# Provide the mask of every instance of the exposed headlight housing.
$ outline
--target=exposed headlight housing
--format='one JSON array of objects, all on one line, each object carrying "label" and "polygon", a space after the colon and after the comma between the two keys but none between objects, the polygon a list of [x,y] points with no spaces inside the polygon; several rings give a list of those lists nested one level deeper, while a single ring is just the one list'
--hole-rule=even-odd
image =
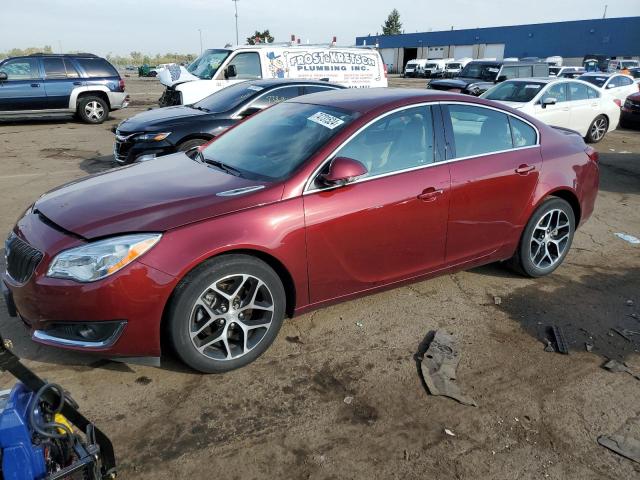
[{"label": "exposed headlight housing", "polygon": [[166,139],[171,133],[172,132],[164,132],[160,133],[152,133],[140,134],[135,136],[135,139],[139,141],[161,141]]},{"label": "exposed headlight housing", "polygon": [[160,239],[162,235],[158,233],[151,233],[147,234],[130,234],[90,243],[61,252],[52,261],[47,272],[47,276],[57,278],[70,279],[82,282],[93,282],[104,278],[118,271],[151,249]]}]

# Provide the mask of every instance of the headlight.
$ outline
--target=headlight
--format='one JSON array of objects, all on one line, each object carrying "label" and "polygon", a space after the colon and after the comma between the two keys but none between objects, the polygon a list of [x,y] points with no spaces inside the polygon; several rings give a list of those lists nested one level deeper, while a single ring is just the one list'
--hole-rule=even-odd
[{"label": "headlight", "polygon": [[160,240],[162,234],[131,234],[94,242],[64,251],[57,255],[51,263],[46,276],[58,278],[71,279],[83,282],[90,282],[102,279],[118,271],[149,250]]},{"label": "headlight", "polygon": [[165,132],[161,133],[155,133],[141,134],[136,136],[135,139],[141,141],[161,141],[167,138],[171,133],[172,132]]}]

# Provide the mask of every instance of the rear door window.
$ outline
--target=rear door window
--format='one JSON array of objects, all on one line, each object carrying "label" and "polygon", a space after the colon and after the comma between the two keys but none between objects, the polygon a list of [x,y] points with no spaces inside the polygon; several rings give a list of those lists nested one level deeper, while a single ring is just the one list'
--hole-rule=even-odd
[{"label": "rear door window", "polygon": [[509,116],[513,142],[513,146],[516,148],[532,146],[537,144],[537,133],[533,127],[521,120],[513,116]]},{"label": "rear door window", "polygon": [[569,96],[570,101],[583,100],[589,100],[589,87],[583,84],[575,82],[568,82]]},{"label": "rear door window", "polygon": [[276,88],[263,94],[250,103],[248,107],[258,108],[262,109],[300,95],[300,87],[296,86],[287,86],[289,87]]},{"label": "rear door window", "polygon": [[456,158],[475,156],[512,149],[513,142],[508,115],[491,109],[473,106],[448,104],[448,110],[454,139]]},{"label": "rear door window", "polygon": [[63,59],[59,57],[44,57],[43,60],[44,69],[46,78],[66,78],[67,76],[65,67]]},{"label": "rear door window", "polygon": [[66,72],[68,78],[79,78],[80,76],[77,70],[73,64],[69,59],[64,59],[64,61]]},{"label": "rear door window", "polygon": [[118,77],[119,75],[113,66],[105,60],[100,58],[77,58],[76,61],[85,72],[89,78],[97,77]]}]

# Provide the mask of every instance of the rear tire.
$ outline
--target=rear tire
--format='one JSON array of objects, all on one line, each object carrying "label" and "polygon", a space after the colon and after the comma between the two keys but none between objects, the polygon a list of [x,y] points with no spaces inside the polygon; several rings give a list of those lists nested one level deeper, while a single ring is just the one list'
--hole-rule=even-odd
[{"label": "rear tire", "polygon": [[548,275],[561,265],[571,246],[575,230],[575,217],[572,207],[563,199],[556,197],[549,197],[537,208],[529,220],[524,230],[516,253],[509,263],[511,267],[519,273],[531,277],[539,277]]},{"label": "rear tire", "polygon": [[168,335],[177,354],[190,367],[204,373],[223,373],[249,364],[267,350],[277,335],[285,316],[286,296],[282,282],[274,270],[260,259],[247,255],[231,254],[214,258],[205,262],[186,276],[177,287],[169,307],[167,319]]},{"label": "rear tire", "polygon": [[603,115],[598,115],[593,121],[590,126],[587,134],[584,140],[588,143],[597,143],[601,141],[605,136],[608,130],[609,122],[607,118]]},{"label": "rear tire", "polygon": [[109,107],[107,102],[102,97],[96,96],[84,96],[79,99],[76,112],[77,116],[86,123],[93,124],[101,124],[109,117]]}]

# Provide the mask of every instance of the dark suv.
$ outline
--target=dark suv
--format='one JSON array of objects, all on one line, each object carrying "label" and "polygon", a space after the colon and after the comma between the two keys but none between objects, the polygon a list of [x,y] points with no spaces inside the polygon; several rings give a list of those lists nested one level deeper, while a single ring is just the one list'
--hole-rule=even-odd
[{"label": "dark suv", "polygon": [[98,124],[107,119],[110,111],[126,107],[128,102],[124,81],[116,70],[108,61],[93,54],[36,54],[10,58],[0,62],[0,119],[39,114],[52,114],[71,113],[88,123]]},{"label": "dark suv", "polygon": [[497,83],[506,80],[516,78],[549,77],[549,67],[547,63],[541,62],[521,62],[486,60],[476,60],[467,64],[456,78],[430,81],[426,88],[474,95],[479,96]]}]

